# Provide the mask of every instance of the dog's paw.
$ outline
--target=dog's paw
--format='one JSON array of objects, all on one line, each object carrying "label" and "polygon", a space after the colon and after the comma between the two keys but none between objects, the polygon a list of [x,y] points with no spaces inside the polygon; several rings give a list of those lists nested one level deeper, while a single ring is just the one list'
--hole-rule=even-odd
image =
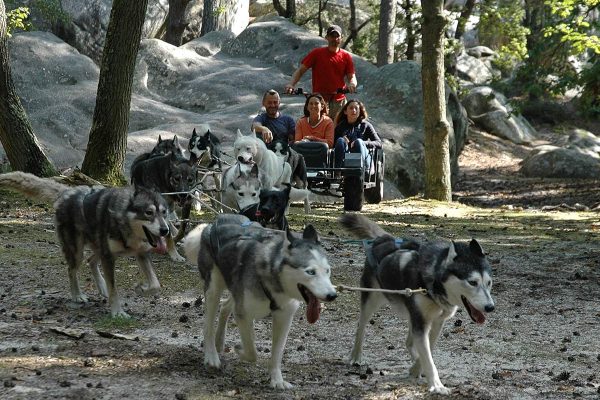
[{"label": "dog's paw", "polygon": [[271,378],[270,385],[272,388],[280,390],[290,389],[293,388],[293,385],[286,381],[281,377],[281,373],[280,376]]},{"label": "dog's paw", "polygon": [[72,297],[72,301],[76,303],[87,303],[89,300],[87,296],[83,293],[79,292],[81,293],[73,294]]},{"label": "dog's paw", "polygon": [[138,283],[135,287],[134,289],[136,293],[140,296],[151,296],[159,293],[160,289],[160,287],[156,287],[150,286],[146,283]]},{"label": "dog's paw", "polygon": [[409,375],[411,378],[418,379],[423,376],[421,369],[420,363],[421,362],[417,361],[413,363],[409,370]]},{"label": "dog's paw", "polygon": [[174,253],[169,253],[170,257],[173,261],[181,263],[186,262],[186,259],[177,252],[172,252]]},{"label": "dog's paw", "polygon": [[111,317],[114,318],[123,318],[128,319],[132,317],[122,309],[118,309],[116,310],[111,310]]},{"label": "dog's paw", "polygon": [[220,369],[221,367],[221,362],[217,353],[206,353],[205,356],[204,360],[204,364],[206,368]]},{"label": "dog's paw", "polygon": [[429,392],[433,394],[448,395],[451,393],[451,390],[447,388],[442,384],[440,383],[439,385],[437,384],[433,386],[429,387]]},{"label": "dog's paw", "polygon": [[235,351],[240,359],[241,360],[247,362],[253,363],[256,362],[257,356],[256,350],[254,349],[250,351],[243,349],[240,345],[236,345],[235,347]]}]

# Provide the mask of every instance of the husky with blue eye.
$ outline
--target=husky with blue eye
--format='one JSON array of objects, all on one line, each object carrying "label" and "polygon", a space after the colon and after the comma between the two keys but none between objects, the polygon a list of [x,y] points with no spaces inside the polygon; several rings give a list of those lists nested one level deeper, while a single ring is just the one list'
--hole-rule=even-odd
[{"label": "husky with blue eye", "polygon": [[365,265],[361,279],[361,287],[397,290],[425,288],[427,295],[417,294],[410,296],[377,292],[362,292],[360,318],[350,359],[350,364],[361,364],[365,329],[374,313],[384,304],[390,304],[393,311],[407,318],[409,327],[406,346],[414,362],[409,372],[412,377],[419,378],[423,373],[427,380],[430,393],[449,394],[450,390],[442,384],[432,357],[432,351],[440,335],[444,323],[455,314],[458,307],[464,307],[472,320],[479,325],[486,321],[486,313],[494,311],[495,305],[490,293],[492,286],[492,271],[482,248],[474,238],[469,243],[457,242],[432,242],[422,243],[412,240],[394,238],[374,222],[359,214],[344,214],[339,221],[349,232],[362,239],[374,239],[367,247]]}]

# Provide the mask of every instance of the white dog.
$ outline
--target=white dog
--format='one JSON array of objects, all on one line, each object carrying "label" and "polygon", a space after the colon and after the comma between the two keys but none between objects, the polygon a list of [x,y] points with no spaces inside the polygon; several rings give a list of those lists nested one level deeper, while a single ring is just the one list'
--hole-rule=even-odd
[{"label": "white dog", "polygon": [[291,169],[290,165],[277,157],[273,152],[268,150],[264,142],[253,134],[243,136],[239,129],[238,129],[233,151],[235,159],[242,164],[257,164],[259,171],[259,176],[263,188],[281,188],[283,183],[290,183],[291,177]]}]

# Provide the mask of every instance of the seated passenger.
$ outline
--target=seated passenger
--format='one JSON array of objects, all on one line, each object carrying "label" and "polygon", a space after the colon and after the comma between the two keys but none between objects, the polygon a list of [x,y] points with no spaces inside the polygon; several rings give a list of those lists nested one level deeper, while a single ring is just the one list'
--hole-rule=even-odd
[{"label": "seated passenger", "polygon": [[255,131],[263,140],[267,145],[274,140],[281,140],[287,143],[293,141],[295,130],[295,124],[294,119],[290,116],[283,114],[279,111],[280,103],[280,97],[278,92],[271,89],[264,93],[262,103],[266,111],[256,116],[252,123],[251,129]]},{"label": "seated passenger", "polygon": [[327,116],[328,111],[328,107],[323,97],[319,94],[312,94],[307,97],[304,107],[304,116],[296,122],[295,135],[294,142],[318,142],[325,143],[329,148],[333,148],[334,136],[334,127],[333,120]]},{"label": "seated passenger", "polygon": [[344,159],[345,153],[350,152],[361,153],[366,166],[370,165],[369,148],[382,148],[381,140],[371,123],[367,119],[367,113],[364,104],[354,98],[346,103],[336,117],[335,138],[334,159],[335,167],[341,167]]}]

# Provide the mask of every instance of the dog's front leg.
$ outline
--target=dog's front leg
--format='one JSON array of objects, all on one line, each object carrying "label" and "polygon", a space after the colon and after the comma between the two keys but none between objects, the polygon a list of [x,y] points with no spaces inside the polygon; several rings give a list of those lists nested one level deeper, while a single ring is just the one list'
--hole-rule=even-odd
[{"label": "dog's front leg", "polygon": [[135,290],[138,295],[148,296],[149,295],[153,295],[159,292],[160,288],[160,284],[155,274],[149,255],[145,253],[136,255],[137,262],[145,277],[145,282],[140,284],[136,285]]},{"label": "dog's front leg", "polygon": [[429,336],[429,327],[428,329],[416,331],[413,328],[413,344],[418,352],[420,365],[427,378],[429,388],[429,392],[439,394],[446,395],[450,394],[450,390],[443,385],[440,380],[437,369],[432,359]]},{"label": "dog's front leg", "polygon": [[112,317],[116,317],[131,318],[122,308],[121,304],[120,297],[117,290],[115,280],[115,269],[114,260],[111,256],[103,255],[100,259],[105,280],[107,286],[108,296],[108,301],[110,308]]},{"label": "dog's front leg", "polygon": [[270,365],[270,386],[276,389],[291,389],[293,385],[283,379],[281,369],[283,354],[288,335],[294,315],[300,303],[294,301],[284,308],[273,312],[272,353]]}]

